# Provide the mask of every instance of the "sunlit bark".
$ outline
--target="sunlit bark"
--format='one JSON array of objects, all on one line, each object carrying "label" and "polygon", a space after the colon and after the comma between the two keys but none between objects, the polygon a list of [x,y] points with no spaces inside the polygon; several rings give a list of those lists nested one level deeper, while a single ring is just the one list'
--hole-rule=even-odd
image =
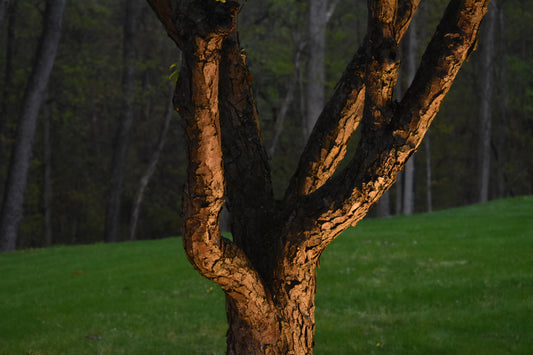
[{"label": "sunlit bark", "polygon": [[[344,230],[364,217],[369,209],[392,184],[420,143],[461,66],[473,48],[489,1],[473,0],[452,0],[423,58],[414,80],[400,102],[392,101],[399,68],[398,46],[419,1],[369,1],[368,35],[343,74],[332,97],[322,111],[282,202],[273,200],[268,160],[260,138],[257,114],[249,81],[246,63],[240,54],[236,18],[240,4],[234,1],[148,0],[169,34],[183,52],[184,61],[177,87],[174,102],[185,124],[189,160],[186,190],[184,194],[184,247],[189,260],[201,274],[217,283],[225,292],[228,321],[227,352],[231,354],[310,354],[313,348],[316,272],[319,258],[326,246]],[[362,133],[356,153],[345,169],[334,174],[344,156],[349,139],[359,125]],[[225,200],[230,206],[233,242],[220,235],[220,213]]]}]

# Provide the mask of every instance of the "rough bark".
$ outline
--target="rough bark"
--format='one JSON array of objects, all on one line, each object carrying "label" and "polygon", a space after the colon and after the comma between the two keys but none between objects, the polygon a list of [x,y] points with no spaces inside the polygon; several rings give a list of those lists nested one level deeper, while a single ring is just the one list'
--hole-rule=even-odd
[{"label": "rough bark", "polygon": [[[368,35],[341,78],[333,96],[322,111],[283,200],[274,202],[267,157],[260,138],[256,109],[247,75],[247,66],[240,54],[236,19],[240,3],[234,1],[148,0],[169,34],[183,52],[184,60],[176,90],[174,102],[185,124],[189,164],[184,199],[184,247],[189,260],[202,275],[217,283],[225,292],[228,321],[227,350],[228,354],[311,354],[313,349],[316,271],[320,255],[330,242],[349,226],[357,223],[388,188],[419,145],[460,67],[473,48],[488,1],[472,0],[452,0],[423,58],[414,80],[399,103],[392,100],[399,67],[398,44],[409,24],[419,1],[369,1]],[[355,154],[345,169],[333,175],[344,155],[348,141],[358,125],[363,132]],[[219,226],[220,213],[225,200],[231,210],[233,241],[222,238]]]},{"label": "rough bark", "polygon": [[27,85],[23,101],[23,107],[17,129],[16,142],[9,166],[0,219],[0,234],[2,251],[15,251],[19,223],[23,215],[23,202],[32,152],[38,117],[42,102],[46,96],[47,86],[54,63],[61,35],[61,27],[65,0],[48,1],[45,14],[43,33],[41,39],[34,66]]},{"label": "rough bark", "polygon": [[[300,159],[298,167],[290,182],[285,198],[285,203],[292,203],[297,196],[306,195],[316,190],[321,186],[333,175],[346,154],[348,142],[359,125],[362,118],[365,96],[365,69],[367,58],[368,38],[354,55],[337,84],[331,97],[326,103],[308,140]],[[420,0],[401,1],[395,19],[395,32],[394,37],[397,42],[401,40],[417,7]]]},{"label": "rough bark", "polygon": [[133,104],[135,85],[135,39],[137,27],[137,18],[140,7],[136,1],[131,1],[127,0],[125,3],[125,17],[123,47],[123,64],[122,83],[123,103],[122,114],[119,125],[115,135],[109,190],[109,198],[106,209],[105,230],[105,242],[116,242],[119,238],[119,230],[121,211],[121,201],[124,172],[129,145],[130,133],[134,118],[134,111]]}]

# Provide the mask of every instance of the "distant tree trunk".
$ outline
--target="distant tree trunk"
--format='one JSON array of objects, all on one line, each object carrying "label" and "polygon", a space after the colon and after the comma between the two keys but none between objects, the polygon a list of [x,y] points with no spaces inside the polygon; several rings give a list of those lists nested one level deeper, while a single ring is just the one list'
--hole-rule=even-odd
[{"label": "distant tree trunk", "polygon": [[397,177],[395,185],[395,193],[396,191],[395,200],[395,215],[401,215],[403,212],[403,194],[404,186],[403,188],[404,172],[406,171],[401,171],[397,176]]},{"label": "distant tree trunk", "polygon": [[118,241],[118,237],[121,212],[121,202],[124,171],[128,151],[129,147],[130,133],[134,118],[134,114],[133,103],[135,91],[135,40],[137,29],[137,19],[140,7],[139,2],[126,0],[125,3],[125,19],[123,43],[123,56],[122,93],[123,101],[122,116],[115,137],[109,191],[109,198],[106,211],[105,230],[105,242],[114,242]]},{"label": "distant tree trunk", "polygon": [[482,46],[480,50],[482,55],[481,74],[481,101],[480,114],[479,159],[480,163],[479,178],[479,202],[487,202],[489,198],[490,170],[491,160],[492,111],[491,102],[492,104],[494,62],[494,29],[497,15],[496,0],[492,0],[488,10],[486,21],[486,26],[482,35]]},{"label": "distant tree trunk", "polygon": [[415,156],[413,156],[407,163],[404,170],[403,179],[404,184],[403,189],[403,200],[402,211],[404,215],[412,215],[414,211],[414,205],[415,193],[414,189],[415,171]]},{"label": "distant tree trunk", "polygon": [[[418,53],[416,15],[412,20],[408,32],[407,30],[406,39],[407,49],[405,55],[405,60],[406,64],[405,73],[408,88],[416,74]],[[403,206],[402,210],[404,215],[411,215],[414,213],[415,205],[415,154],[407,162],[404,170],[403,179],[404,186],[403,197]]]},{"label": "distant tree trunk", "polygon": [[[498,195],[499,198],[504,198],[506,194],[505,164],[506,160],[506,152],[505,148],[506,142],[507,113],[508,107],[508,88],[506,71],[507,66],[505,55],[499,56],[498,81],[497,85],[500,90],[500,114],[498,120],[499,126],[496,130],[497,162],[497,173]],[[499,24],[497,43],[498,41],[498,53],[507,53],[505,33],[505,19],[504,12],[502,8],[502,3],[497,7]]]},{"label": "distant tree trunk", "polygon": [[390,191],[386,191],[378,201],[376,205],[376,215],[378,218],[382,218],[389,217],[390,215]]},{"label": "distant tree trunk", "polygon": [[0,34],[3,28],[3,25],[6,13],[7,13],[7,9],[9,8],[9,0],[0,0]]},{"label": "distant tree trunk", "polygon": [[301,54],[304,49],[305,44],[301,43],[297,47],[294,59],[294,79],[288,83],[288,88],[285,97],[279,110],[276,118],[277,124],[274,136],[268,150],[269,157],[272,158],[275,152],[280,137],[283,130],[284,126],[285,119],[288,113],[290,106],[293,101],[296,88],[298,80],[298,75],[300,71],[301,61]]},{"label": "distant tree trunk", "polygon": [[305,125],[304,129],[306,139],[310,134],[323,108],[325,101],[325,66],[326,44],[326,32],[328,5],[328,0],[310,0],[309,5],[309,23],[308,36],[309,34],[308,48],[309,58],[307,70],[306,99]]},{"label": "distant tree trunk", "polygon": [[294,97],[296,86],[296,81],[290,81],[288,85],[287,91],[285,97],[279,110],[276,119],[277,123],[275,132],[272,141],[268,150],[269,157],[271,158],[273,157],[279,141],[279,139],[283,131],[285,120]]},{"label": "distant tree trunk", "polygon": [[52,154],[51,129],[50,130],[51,120],[50,109],[46,106],[44,115],[43,136],[44,155],[43,198],[44,222],[44,240],[45,246],[51,246],[53,242],[52,230],[51,215],[52,186],[51,179],[51,158]]},{"label": "distant tree trunk", "polygon": [[[172,102],[172,94],[170,96],[170,102],[165,116],[163,125],[158,140],[156,148],[152,154],[148,167],[141,178],[137,192],[130,219],[129,240],[136,240],[136,233],[137,225],[140,209],[144,194],[144,192],[155,170],[165,144],[167,135],[171,120],[175,112]],[[172,89],[171,93],[174,93]]]},{"label": "distant tree trunk", "polygon": [[[2,138],[2,136],[10,136],[7,123],[10,115],[9,108],[10,95],[13,87],[13,82],[12,78],[13,72],[13,65],[15,38],[15,29],[16,17],[17,3],[16,1],[9,4],[3,3],[7,16],[8,21],[7,28],[7,34],[5,54],[4,84],[2,90],[2,100],[0,108],[0,160],[4,161],[7,155],[6,150],[7,145]],[[0,179],[0,183],[4,185],[3,179]]]},{"label": "distant tree trunk", "polygon": [[61,35],[61,28],[63,13],[65,5],[65,0],[51,0],[47,2],[43,31],[36,57],[36,61],[31,74],[25,91],[23,108],[17,128],[15,147],[10,162],[0,219],[0,234],[2,251],[11,251],[15,250],[19,224],[23,214],[23,207],[24,193],[26,186],[38,116],[41,105],[46,95],[46,90],[55,59]]},{"label": "distant tree trunk", "polygon": [[424,145],[426,157],[426,194],[427,212],[432,212],[432,178],[431,155],[430,132],[430,130],[428,130],[424,139]]}]

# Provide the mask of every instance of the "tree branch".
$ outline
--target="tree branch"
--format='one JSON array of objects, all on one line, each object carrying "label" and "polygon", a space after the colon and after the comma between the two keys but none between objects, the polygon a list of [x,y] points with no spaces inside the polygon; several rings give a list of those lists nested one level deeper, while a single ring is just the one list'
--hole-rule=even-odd
[{"label": "tree branch", "polygon": [[[359,125],[362,118],[365,99],[365,74],[370,48],[368,35],[348,65],[320,116],[301,156],[297,170],[291,180],[285,195],[285,204],[291,204],[300,196],[309,194],[324,184],[334,173],[346,154],[348,142]],[[397,9],[393,27],[394,39],[398,43],[404,35],[413,16],[420,0],[401,0]]]},{"label": "tree branch", "polygon": [[[308,250],[309,256],[318,257],[326,246],[347,227],[356,223],[365,216],[368,210],[393,183],[398,173],[403,167],[420,143],[432,120],[435,116],[459,69],[474,47],[479,33],[479,25],[487,9],[489,0],[452,0],[449,5],[423,58],[422,63],[411,86],[400,104],[395,106],[390,106],[386,122],[378,120],[370,113],[364,116],[362,137],[354,157],[344,171],[327,182],[322,188],[307,196],[300,198],[296,210],[292,213],[288,227],[291,231],[304,230],[293,243],[300,250]],[[383,111],[383,107],[375,108]],[[387,100],[383,105],[389,105]]]},{"label": "tree branch", "polygon": [[169,0],[146,0],[152,8],[163,25],[167,33],[172,40],[181,48],[180,40],[174,24],[175,19],[175,15],[172,6],[172,2]]},{"label": "tree branch", "polygon": [[184,121],[187,140],[188,164],[186,190],[183,197],[183,213],[185,222],[183,242],[187,258],[202,275],[219,284],[229,297],[243,302],[248,299],[252,300],[249,309],[242,312],[257,312],[272,313],[266,295],[266,291],[261,278],[245,254],[237,245],[221,236],[219,225],[219,215],[224,202],[225,186],[223,154],[222,149],[222,134],[220,125],[219,94],[221,55],[224,41],[234,30],[233,25],[239,5],[235,1],[220,2],[200,2],[192,0],[170,1],[149,0],[168,32],[182,50],[184,58],[174,97],[174,103]]},{"label": "tree branch", "polygon": [[[397,0],[389,0],[375,1],[369,0],[368,5],[369,9],[368,24],[369,39],[366,71],[365,80],[366,85],[364,117],[367,123],[365,127],[375,130],[382,130],[389,124],[392,117],[392,97],[398,74],[399,63],[398,48],[398,43],[396,40],[396,28]],[[363,134],[369,134],[364,131]]]},{"label": "tree branch", "polygon": [[[220,90],[220,108],[226,187],[227,201],[232,220],[232,231],[234,242],[248,255],[261,275],[268,275],[271,267],[270,251],[273,246],[270,236],[263,235],[271,223],[273,206],[273,192],[269,162],[260,134],[257,110],[251,87],[251,75],[247,68],[245,56],[241,50],[237,30],[237,19],[235,18],[234,29],[223,43],[221,55]],[[257,250],[264,250],[260,259],[257,256]]]}]

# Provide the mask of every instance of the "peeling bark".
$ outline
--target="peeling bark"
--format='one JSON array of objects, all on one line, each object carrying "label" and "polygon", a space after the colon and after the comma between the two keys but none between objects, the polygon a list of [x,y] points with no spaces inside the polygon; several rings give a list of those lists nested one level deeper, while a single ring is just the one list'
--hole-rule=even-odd
[{"label": "peeling bark", "polygon": [[[183,242],[188,259],[202,275],[217,283],[225,292],[228,321],[227,354],[312,354],[315,320],[316,268],[323,250],[345,229],[361,220],[376,201],[394,182],[398,174],[419,145],[462,63],[466,60],[476,41],[480,23],[487,9],[488,1],[474,0],[452,0],[423,58],[414,80],[399,103],[392,100],[399,67],[398,45],[410,22],[419,1],[369,1],[369,24],[366,39],[349,64],[318,120],[283,200],[274,202],[267,156],[260,137],[256,110],[245,61],[240,55],[236,17],[240,4],[234,1],[148,0],[170,35],[183,53],[184,60],[174,99],[175,104],[185,124],[189,160],[186,190],[183,199],[185,224]],[[334,175],[345,154],[348,141],[359,125],[362,133],[356,153],[345,169]],[[231,210],[233,242],[220,235],[220,213],[225,200]]]}]

